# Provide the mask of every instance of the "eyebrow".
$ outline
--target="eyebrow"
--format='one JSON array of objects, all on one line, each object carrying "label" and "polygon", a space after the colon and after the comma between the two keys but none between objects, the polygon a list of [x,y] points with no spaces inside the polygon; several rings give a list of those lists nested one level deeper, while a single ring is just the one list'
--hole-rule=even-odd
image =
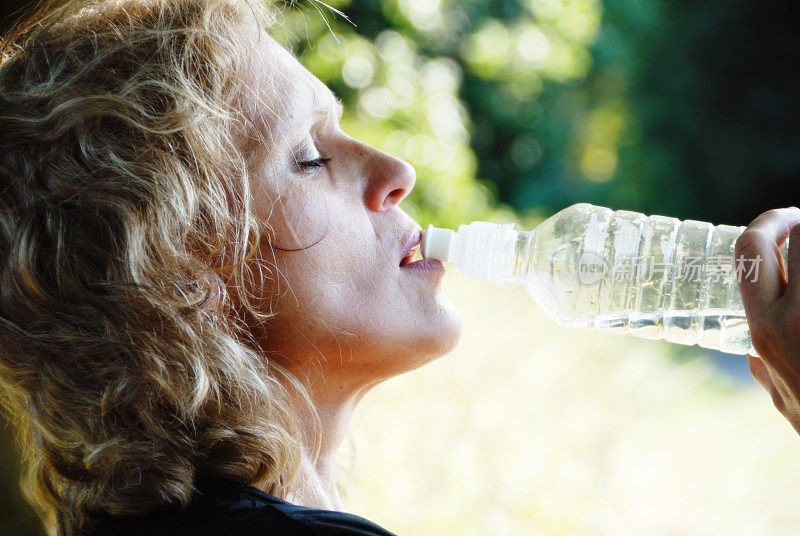
[{"label": "eyebrow", "polygon": [[[343,101],[332,92],[327,93],[329,98],[328,101],[333,103],[333,111],[338,122],[341,118],[343,113]],[[320,99],[318,93],[313,93],[312,99],[317,108],[313,113],[315,117],[322,117],[332,112],[330,107],[319,106]],[[301,154],[308,144],[307,140],[303,140],[292,147],[291,152],[294,155]]]},{"label": "eyebrow", "polygon": [[[327,94],[331,97],[330,98],[334,103],[334,112],[337,120],[341,119],[343,112],[343,103],[341,99],[331,92]],[[318,116],[322,116],[330,112],[329,108],[321,107],[316,110],[315,114]],[[316,93],[315,93],[313,98],[315,103],[319,103],[319,99]]]},{"label": "eyebrow", "polygon": [[336,100],[335,111],[337,119],[338,120],[340,120],[343,114],[343,103],[341,99],[335,96],[334,95],[335,102]]}]

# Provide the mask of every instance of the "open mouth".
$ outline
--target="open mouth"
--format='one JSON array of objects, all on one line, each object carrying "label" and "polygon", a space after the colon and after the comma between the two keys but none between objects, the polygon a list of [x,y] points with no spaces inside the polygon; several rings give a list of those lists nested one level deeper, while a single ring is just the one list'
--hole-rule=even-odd
[{"label": "open mouth", "polygon": [[415,244],[409,251],[405,256],[401,259],[400,266],[401,267],[405,266],[413,262],[418,259],[418,254],[420,260],[422,255],[419,255],[420,251],[419,244]]}]

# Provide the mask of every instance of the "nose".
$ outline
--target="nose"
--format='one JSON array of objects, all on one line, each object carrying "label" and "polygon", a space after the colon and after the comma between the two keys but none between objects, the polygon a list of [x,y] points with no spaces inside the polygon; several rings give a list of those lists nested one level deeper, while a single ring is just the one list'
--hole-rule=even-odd
[{"label": "nose", "polygon": [[416,180],[416,174],[412,164],[371,147],[372,153],[365,166],[364,173],[366,184],[364,191],[364,200],[367,207],[374,212],[383,212],[398,204],[412,190]]}]

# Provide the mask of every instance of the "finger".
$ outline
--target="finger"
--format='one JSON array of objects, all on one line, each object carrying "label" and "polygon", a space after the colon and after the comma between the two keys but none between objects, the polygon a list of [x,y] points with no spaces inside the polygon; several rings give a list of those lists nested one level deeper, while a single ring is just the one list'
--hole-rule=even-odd
[{"label": "finger", "polygon": [[794,284],[789,278],[788,286],[786,290],[789,301],[796,306],[800,306],[800,270],[800,224],[796,224],[790,229],[789,240],[789,248],[787,258],[788,265],[786,266],[787,280],[790,274],[794,274]]},{"label": "finger", "polygon": [[757,382],[763,388],[771,394],[774,388],[767,369],[763,361],[758,357],[748,354],[747,357],[751,374]]},{"label": "finger", "polygon": [[786,283],[781,268],[781,259],[778,245],[783,243],[788,236],[792,227],[800,222],[800,209],[793,207],[771,210],[762,214],[753,221],[736,241],[735,250],[737,273],[737,279],[749,320],[752,315],[761,315],[785,292]]}]

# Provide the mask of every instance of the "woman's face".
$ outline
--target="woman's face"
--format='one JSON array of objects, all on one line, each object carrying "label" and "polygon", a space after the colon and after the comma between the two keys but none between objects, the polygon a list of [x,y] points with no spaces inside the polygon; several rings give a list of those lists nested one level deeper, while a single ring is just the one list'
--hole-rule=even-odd
[{"label": "woman's face", "polygon": [[451,350],[460,336],[461,322],[457,312],[439,286],[445,269],[438,261],[422,261],[406,266],[409,250],[419,242],[421,228],[398,205],[414,186],[415,172],[412,165],[348,136],[338,127],[339,103],[330,90],[264,33],[263,44],[243,108],[256,127],[251,183],[255,214],[272,229],[265,236],[258,254],[263,269],[252,266],[255,279],[250,292],[258,297],[259,309],[276,315],[254,331],[270,357],[291,368],[313,370],[335,389],[364,386],[417,367]]}]

